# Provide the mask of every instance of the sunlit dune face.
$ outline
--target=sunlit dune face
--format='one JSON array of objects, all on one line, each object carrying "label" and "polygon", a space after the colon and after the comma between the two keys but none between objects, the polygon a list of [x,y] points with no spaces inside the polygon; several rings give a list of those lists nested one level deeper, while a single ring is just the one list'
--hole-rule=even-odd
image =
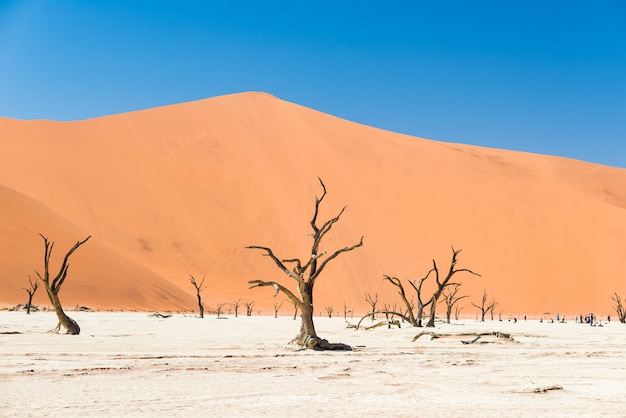
[{"label": "sunlit dune face", "polygon": [[[625,171],[561,158],[444,143],[401,135],[345,121],[259,93],[247,93],[77,122],[23,121],[0,119],[0,228],[3,232],[0,271],[0,302],[6,305],[23,303],[29,274],[42,267],[43,247],[39,232],[56,242],[52,265],[78,240],[92,234],[93,238],[72,256],[69,276],[60,297],[64,304],[92,306],[100,309],[191,310],[196,308],[195,291],[188,276],[206,277],[203,294],[207,310],[236,300],[255,301],[255,311],[272,312],[273,290],[247,288],[249,279],[277,280],[289,287],[294,282],[269,259],[244,248],[251,245],[270,246],[280,259],[310,258],[310,224],[322,177],[328,191],[319,219],[329,219],[348,206],[320,248],[329,254],[364,237],[363,247],[333,259],[317,282],[314,293],[316,310],[367,312],[366,294],[378,294],[380,307],[400,302],[395,288],[382,280],[385,274],[405,280],[409,299],[417,297],[407,281],[423,278],[435,262],[442,275],[448,271],[453,248],[461,250],[456,268],[468,268],[482,276],[459,273],[462,314],[473,316],[484,290],[497,301],[496,314],[521,314],[611,312],[613,292],[626,293],[621,277],[626,269]],[[424,298],[432,294],[435,278],[431,275],[424,284]],[[37,293],[35,303],[46,304],[44,291]]]}]

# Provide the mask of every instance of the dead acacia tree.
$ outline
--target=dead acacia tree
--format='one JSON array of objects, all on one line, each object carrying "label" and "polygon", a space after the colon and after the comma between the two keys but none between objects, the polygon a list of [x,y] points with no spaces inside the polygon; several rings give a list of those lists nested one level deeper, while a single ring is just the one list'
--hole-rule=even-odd
[{"label": "dead acacia tree", "polygon": [[439,270],[434,259],[433,260],[433,266],[432,270],[435,274],[436,283],[437,287],[431,298],[431,302],[429,320],[425,327],[435,327],[435,322],[436,306],[443,291],[449,286],[456,284],[451,282],[450,281],[455,274],[463,272],[466,272],[480,277],[480,275],[468,269],[455,269],[458,254],[463,250],[456,250],[452,246],[452,257],[449,270],[447,274],[443,280],[440,280]]},{"label": "dead acacia tree", "polygon": [[377,292],[373,297],[368,293],[366,293],[365,296],[366,301],[371,307],[371,320],[373,321],[375,320],[376,306],[378,302],[378,296]]},{"label": "dead acacia tree", "polygon": [[[399,293],[403,302],[407,308],[407,312],[406,317],[399,312],[398,314],[414,326],[422,327],[422,321],[423,311],[426,306],[430,305],[430,312],[428,321],[426,327],[435,327],[436,306],[438,301],[445,289],[449,286],[460,285],[450,281],[455,274],[465,272],[478,276],[481,276],[468,269],[456,269],[457,257],[461,250],[456,250],[452,246],[452,258],[449,271],[443,279],[440,278],[440,273],[436,262],[433,258],[433,266],[422,279],[413,281],[409,280],[408,281],[416,292],[417,298],[417,310],[414,314],[412,303],[408,301],[404,287],[398,278],[385,275],[383,280],[386,280],[398,288]],[[436,283],[436,287],[427,303],[422,301],[422,286],[432,273],[434,273]]]},{"label": "dead acacia tree", "polygon": [[195,288],[196,289],[199,312],[199,317],[202,318],[204,317],[204,309],[203,304],[201,298],[201,289],[204,282],[205,278],[203,277],[201,282],[198,284],[195,279],[193,275],[190,275],[190,281]]},{"label": "dead acacia tree", "polygon": [[293,320],[296,320],[299,308],[297,304],[293,301],[291,301],[294,307],[294,311]]},{"label": "dead acacia tree", "polygon": [[219,317],[221,316],[224,309],[227,305],[227,303],[223,302],[218,302],[216,305],[216,316]]},{"label": "dead acacia tree", "polygon": [[26,314],[29,315],[31,310],[33,297],[37,290],[40,284],[40,281],[36,278],[34,283],[32,280],[32,276],[28,275],[29,281],[29,287],[27,288],[22,288],[27,292],[28,296],[28,302],[26,305]]},{"label": "dead acacia tree", "polygon": [[[448,292],[443,294],[446,305],[446,315],[447,323],[451,323],[451,316],[453,308],[458,301],[469,296],[466,295],[460,296],[457,295],[461,284],[455,284]],[[455,314],[455,319],[459,320],[458,319],[458,310]]]},{"label": "dead acacia tree", "polygon": [[62,262],[60,269],[53,279],[51,279],[49,270],[50,266],[50,259],[55,242],[50,242],[44,235],[40,234],[44,242],[44,270],[43,275],[36,271],[39,280],[44,283],[48,296],[58,318],[59,322],[54,331],[59,332],[62,326],[67,330],[67,334],[76,335],[80,334],[80,328],[75,320],[66,315],[63,309],[58,295],[62,286],[66,279],[68,273],[69,267],[68,261],[72,253],[92,237],[90,236],[81,241],[76,242],[66,254]]},{"label": "dead acacia tree", "polygon": [[346,304],[344,301],[343,307],[344,319],[347,319],[347,315],[348,313],[352,314],[352,312],[350,309],[349,311]]},{"label": "dead acacia tree", "polygon": [[332,318],[332,315],[334,311],[334,308],[331,306],[326,306],[325,309],[327,314],[329,318]]},{"label": "dead acacia tree", "polygon": [[406,309],[406,314],[398,313],[399,317],[400,316],[412,325],[418,327],[422,327],[423,309],[433,301],[431,300],[425,303],[423,302],[421,297],[422,289],[422,285],[432,271],[432,269],[426,276],[421,279],[413,281],[407,280],[416,292],[417,298],[417,309],[415,313],[413,312],[414,306],[413,302],[407,299],[405,290],[400,279],[385,275],[383,280],[389,281],[393,285],[397,287],[402,301],[405,305]]},{"label": "dead acacia tree", "polygon": [[492,296],[491,301],[487,302],[487,294],[485,289],[482,296],[480,306],[472,302],[471,303],[472,305],[480,310],[481,314],[481,322],[484,322],[486,314],[491,312],[491,320],[493,320],[493,311],[498,304]]},{"label": "dead acacia tree", "polygon": [[622,303],[620,296],[616,292],[612,298],[615,303],[615,304],[614,308],[618,316],[619,321],[622,323],[626,323],[626,311],[624,306]]},{"label": "dead acacia tree", "polygon": [[455,320],[459,320],[462,307],[458,305],[455,305],[454,308],[454,312]]},{"label": "dead acacia tree", "polygon": [[492,321],[494,320],[494,316],[495,308],[498,304],[493,296],[491,299],[488,305],[488,309],[490,313],[491,322]]},{"label": "dead acacia tree", "polygon": [[249,301],[251,302],[245,302],[244,305],[246,310],[246,314],[247,316],[251,316],[255,302],[253,301]]},{"label": "dead acacia tree", "polygon": [[235,317],[238,317],[238,311],[241,305],[241,299],[238,299],[238,300],[232,303],[231,302],[231,307],[232,305],[234,311]]},{"label": "dead acacia tree", "polygon": [[279,309],[281,308],[284,302],[284,300],[279,303],[281,304],[277,303],[274,299],[273,303],[274,311],[275,315],[274,316],[276,319],[278,316]]},{"label": "dead acacia tree", "polygon": [[[275,281],[249,280],[250,288],[269,286],[274,287],[277,292],[281,291],[300,309],[302,321],[300,331],[292,342],[302,347],[326,350],[351,350],[350,346],[341,343],[333,344],[317,336],[313,320],[314,311],[313,292],[315,283],[328,264],[341,254],[351,251],[363,245],[363,236],[357,244],[339,249],[323,259],[328,254],[320,249],[321,242],[325,236],[340,219],[346,208],[342,208],[338,214],[321,225],[318,225],[319,208],[327,194],[326,188],[323,182],[319,179],[323,192],[320,198],[315,197],[315,204],[314,213],[310,223],[312,230],[311,236],[313,240],[310,251],[304,262],[299,259],[282,259],[275,255],[271,248],[262,246],[249,246],[245,248],[262,250],[265,256],[270,257],[274,262],[288,277],[296,282],[298,296],[285,286]],[[289,269],[285,264],[293,264],[293,268]]]}]

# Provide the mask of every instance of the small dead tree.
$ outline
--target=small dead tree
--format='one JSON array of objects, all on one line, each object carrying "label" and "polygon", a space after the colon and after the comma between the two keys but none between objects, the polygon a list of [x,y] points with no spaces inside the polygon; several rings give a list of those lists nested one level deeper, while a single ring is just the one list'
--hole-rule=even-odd
[{"label": "small dead tree", "polygon": [[[326,188],[323,182],[319,179],[323,192],[319,199],[316,195],[314,213],[310,223],[312,230],[311,236],[313,240],[310,251],[303,262],[299,259],[282,259],[276,256],[271,248],[262,246],[250,246],[245,248],[262,250],[265,256],[269,256],[283,273],[296,282],[298,296],[282,284],[274,281],[253,280],[249,282],[251,288],[269,286],[274,287],[277,292],[281,291],[295,304],[300,308],[302,321],[300,331],[292,342],[303,347],[308,348],[327,350],[351,350],[350,346],[341,343],[333,344],[319,337],[316,332],[313,320],[314,311],[313,294],[314,285],[329,262],[344,253],[349,252],[363,245],[363,236],[357,244],[338,249],[321,261],[326,255],[326,251],[322,251],[320,247],[322,240],[331,229],[340,219],[346,208],[341,209],[338,215],[326,221],[322,225],[318,225],[319,208],[327,194]],[[290,270],[285,264],[292,264],[293,266]]]},{"label": "small dead tree", "polygon": [[234,310],[235,317],[238,317],[238,311],[241,306],[241,299],[238,299],[238,300],[230,304],[233,308],[233,312]]},{"label": "small dead tree", "polygon": [[472,302],[471,303],[472,305],[480,310],[481,316],[481,322],[485,322],[485,315],[489,312],[491,308],[489,303],[487,303],[487,295],[486,290],[485,288],[482,297],[480,306]]},{"label": "small dead tree", "polygon": [[202,318],[204,317],[204,309],[203,304],[201,298],[201,289],[203,285],[205,278],[203,277],[201,282],[198,284],[195,279],[193,275],[190,275],[190,281],[196,290],[197,296],[197,300],[199,311],[199,317]]},{"label": "small dead tree", "polygon": [[365,295],[366,302],[371,306],[371,311],[372,315],[371,316],[371,320],[373,321],[375,320],[376,306],[378,302],[378,296],[377,292],[372,298],[371,294],[367,293]]},{"label": "small dead tree", "polygon": [[279,309],[281,308],[284,302],[284,300],[279,303],[281,304],[277,303],[274,299],[273,303],[274,311],[274,317],[277,318],[278,316]]},{"label": "small dead tree", "polygon": [[298,311],[299,309],[298,304],[293,301],[292,302],[294,307],[294,311],[293,320],[296,320]]},{"label": "small dead tree", "polygon": [[332,315],[334,311],[334,308],[331,306],[326,306],[325,309],[327,314],[329,318],[332,318]]},{"label": "small dead tree", "polygon": [[32,276],[28,275],[29,281],[29,287],[27,288],[22,288],[27,292],[28,296],[28,301],[26,305],[26,310],[27,308],[26,315],[30,315],[32,304],[33,297],[37,290],[40,284],[40,281],[36,278],[34,283],[32,280]]},{"label": "small dead tree", "polygon": [[45,287],[50,301],[58,318],[59,322],[54,331],[57,332],[63,327],[67,330],[67,334],[76,335],[80,334],[80,328],[75,320],[66,315],[63,309],[58,295],[62,286],[66,279],[69,268],[69,259],[73,252],[90,239],[91,235],[81,241],[76,242],[66,254],[62,262],[60,269],[53,279],[51,279],[49,270],[50,266],[50,259],[55,242],[50,242],[44,235],[40,234],[44,242],[44,270],[43,275],[36,271],[38,277]]},{"label": "small dead tree", "polygon": [[253,301],[248,301],[250,302],[245,302],[244,305],[246,310],[246,314],[247,316],[251,316],[253,311],[253,309],[255,302]]},{"label": "small dead tree", "polygon": [[347,309],[347,306],[344,301],[343,307],[344,319],[347,319],[347,315],[348,313],[352,314],[352,311]]},{"label": "small dead tree", "polygon": [[383,311],[385,315],[385,319],[390,320],[392,320],[396,314],[397,315],[399,313],[397,308],[397,304],[395,302],[393,305],[387,304],[389,303],[384,303],[383,306]]},{"label": "small dead tree", "polygon": [[424,278],[414,281],[407,280],[414,289],[416,291],[418,304],[417,305],[417,311],[413,313],[414,306],[413,302],[407,299],[405,290],[400,279],[385,275],[383,280],[389,281],[393,285],[397,287],[402,301],[405,305],[406,309],[406,315],[399,313],[400,316],[414,326],[418,327],[422,327],[423,309],[433,301],[431,300],[425,303],[422,300],[421,296],[423,283],[428,277],[432,271],[432,269]]},{"label": "small dead tree", "polygon": [[[457,294],[459,290],[460,284],[455,284],[448,292],[443,294],[446,305],[446,315],[447,323],[451,323],[451,316],[453,308],[458,301],[469,296],[466,295],[462,296],[458,296]],[[456,313],[454,318],[458,320],[458,313]]]},{"label": "small dead tree", "polygon": [[460,305],[455,305],[454,308],[454,314],[455,320],[459,321],[460,315],[462,308]]},{"label": "small dead tree", "polygon": [[619,295],[615,291],[613,298],[612,298],[615,303],[614,309],[616,312],[618,316],[619,321],[622,323],[626,323],[626,310],[623,304]]},{"label": "small dead tree", "polygon": [[490,311],[490,316],[492,322],[494,319],[494,314],[495,308],[498,304],[493,296],[487,306],[488,308],[489,313]]},{"label": "small dead tree", "polygon": [[432,296],[431,301],[429,320],[425,327],[435,327],[435,322],[436,306],[443,291],[449,286],[456,284],[451,282],[450,281],[455,274],[465,272],[478,276],[480,275],[468,269],[455,269],[458,254],[463,250],[456,250],[452,246],[452,257],[449,270],[446,276],[443,280],[440,280],[439,270],[435,261],[433,258],[433,267],[432,272],[434,270],[437,287]]},{"label": "small dead tree", "polygon": [[216,305],[216,311],[217,317],[220,317],[224,309],[227,305],[227,303],[222,302],[218,302]]},{"label": "small dead tree", "polygon": [[[407,280],[417,293],[417,312],[413,314],[413,308],[412,303],[408,301],[402,282],[398,278],[385,275],[384,279],[397,287],[402,300],[407,309],[407,313],[404,317],[400,312],[398,314],[413,325],[421,328],[422,324],[423,309],[430,304],[430,309],[429,320],[425,327],[434,327],[435,322],[436,308],[438,301],[445,289],[449,286],[459,285],[459,283],[454,283],[450,281],[455,274],[465,272],[478,276],[481,276],[468,269],[456,269],[457,257],[461,250],[456,250],[452,246],[452,258],[449,271],[443,280],[440,279],[440,273],[436,262],[433,258],[433,266],[422,279],[414,281]],[[431,297],[427,302],[423,302],[422,297],[422,285],[433,272],[436,282],[436,287]]]}]

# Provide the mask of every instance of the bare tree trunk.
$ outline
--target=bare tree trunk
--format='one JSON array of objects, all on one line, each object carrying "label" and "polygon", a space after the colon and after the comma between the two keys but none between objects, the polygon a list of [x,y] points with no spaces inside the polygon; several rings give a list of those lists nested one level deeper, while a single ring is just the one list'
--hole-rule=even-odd
[{"label": "bare tree trunk", "polygon": [[51,303],[53,306],[60,322],[55,329],[58,333],[61,327],[66,328],[68,334],[77,335],[80,333],[80,328],[76,322],[65,314],[62,308],[58,295],[62,285],[66,279],[69,267],[68,261],[73,252],[92,237],[90,235],[82,241],[78,241],[66,254],[64,258],[60,269],[54,279],[50,280],[49,264],[54,242],[50,242],[46,237],[41,234],[40,235],[44,241],[44,272],[43,277],[39,272],[35,272],[39,278],[44,284]]},{"label": "bare tree trunk", "polygon": [[251,316],[252,314],[254,303],[255,305],[254,301],[249,301],[251,302],[247,302],[244,304],[246,309],[246,314],[247,316]]},{"label": "bare tree trunk", "polygon": [[[404,288],[401,282],[397,277],[393,277],[384,275],[384,280],[388,281],[392,284],[397,287],[402,301],[404,303],[407,310],[406,316],[407,316],[410,324],[414,326],[419,326],[415,315],[413,312],[413,308],[412,304],[408,300]],[[419,291],[418,294],[418,302],[419,300]],[[413,285],[414,289],[417,286]]]},{"label": "bare tree trunk", "polygon": [[481,314],[481,322],[484,322],[486,313],[489,311],[489,307],[487,304],[487,295],[486,290],[485,288],[481,301],[481,306],[477,305],[472,302],[471,303],[472,305],[480,310]]},{"label": "bare tree trunk", "polygon": [[615,304],[614,308],[618,316],[619,321],[622,323],[626,323],[626,310],[622,302],[621,297],[617,294],[619,293],[615,292],[613,298],[612,298],[615,303]]},{"label": "bare tree trunk", "polygon": [[40,283],[38,279],[37,278],[33,284],[33,282],[31,277],[29,274],[29,288],[23,288],[27,293],[29,297],[28,302],[26,306],[27,310],[26,315],[30,315],[32,304],[32,299],[38,288]]},{"label": "bare tree trunk", "polygon": [[375,317],[374,313],[378,311],[376,311],[376,306],[378,302],[378,294],[376,293],[373,298],[369,293],[366,293],[365,298],[367,302],[371,307],[372,317],[371,315],[371,320],[374,321]]},{"label": "bare tree trunk", "polygon": [[[457,296],[458,291],[461,284],[454,285],[452,290],[447,293],[448,294],[444,293],[444,299],[446,303],[447,310],[446,311],[446,315],[447,323],[451,323],[451,318],[452,310],[455,304],[460,300],[468,296]],[[458,321],[458,314],[456,318]]]},{"label": "bare tree trunk", "polygon": [[459,321],[460,313],[462,308],[460,306],[456,305],[455,304],[454,310],[455,320]]},{"label": "bare tree trunk", "polygon": [[238,316],[238,311],[241,305],[241,301],[239,298],[238,300],[234,302],[231,304],[233,308],[236,319]]},{"label": "bare tree trunk", "polygon": [[435,325],[436,306],[440,296],[447,286],[453,285],[458,283],[451,283],[450,280],[456,273],[465,272],[478,276],[481,276],[468,269],[461,269],[455,270],[455,266],[457,262],[457,256],[462,250],[456,250],[452,246],[452,258],[449,271],[445,278],[441,282],[439,278],[439,272],[435,260],[433,260],[433,270],[435,273],[437,288],[433,294],[431,301],[431,307],[429,320],[426,327],[434,327]]},{"label": "bare tree trunk", "polygon": [[[318,337],[313,322],[314,309],[313,298],[313,290],[315,282],[328,263],[343,253],[351,251],[363,245],[363,236],[360,242],[349,247],[342,248],[327,256],[326,250],[320,252],[321,241],[339,219],[345,210],[345,206],[335,217],[318,226],[317,220],[319,212],[319,207],[326,195],[326,188],[320,178],[323,191],[322,197],[315,197],[315,210],[310,224],[313,231],[310,235],[313,239],[311,249],[304,261],[299,259],[282,259],[276,256],[270,247],[258,246],[248,246],[249,249],[258,249],[264,251],[264,255],[270,257],[280,270],[297,283],[299,297],[285,286],[275,281],[249,280],[250,288],[270,286],[275,289],[275,296],[282,291],[296,306],[300,308],[302,321],[300,331],[292,343],[308,348],[327,350],[351,350],[350,346],[343,344],[332,344],[325,340]],[[286,268],[285,263],[294,264],[293,268]],[[319,261],[324,257],[326,257],[323,261]]]},{"label": "bare tree trunk", "polygon": [[67,330],[67,334],[74,335],[78,335],[80,332],[80,328],[76,321],[66,315],[63,309],[57,293],[55,293],[48,291],[48,295],[51,303],[55,310],[59,323],[55,329],[56,332],[60,331],[61,327],[65,328]]},{"label": "bare tree trunk", "polygon": [[195,288],[196,290],[197,296],[197,300],[199,311],[199,317],[202,318],[204,317],[204,309],[203,304],[201,298],[201,289],[205,279],[204,276],[202,280],[199,285],[195,279],[193,275],[190,275],[190,281]]},{"label": "bare tree trunk", "polygon": [[283,305],[284,301],[284,300],[279,303],[281,304],[278,304],[275,300],[273,303],[275,315],[274,317],[277,318],[278,316],[278,312],[281,306]]},{"label": "bare tree trunk", "polygon": [[296,320],[299,308],[299,305],[296,303],[292,301],[292,302],[294,306],[294,311],[293,320]]}]

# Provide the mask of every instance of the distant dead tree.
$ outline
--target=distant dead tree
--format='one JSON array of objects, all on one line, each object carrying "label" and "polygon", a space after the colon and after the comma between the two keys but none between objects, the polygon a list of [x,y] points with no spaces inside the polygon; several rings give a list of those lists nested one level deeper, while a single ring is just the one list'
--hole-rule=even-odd
[{"label": "distant dead tree", "polygon": [[[456,250],[452,246],[452,257],[449,270],[445,277],[441,280],[439,270],[436,262],[433,258],[433,266],[422,279],[414,281],[407,280],[416,291],[417,299],[417,312],[413,314],[413,305],[408,301],[402,282],[398,278],[386,275],[384,276],[384,280],[386,280],[398,288],[401,299],[407,308],[407,312],[406,316],[397,313],[414,326],[420,327],[422,323],[423,309],[430,304],[430,312],[428,321],[426,327],[435,327],[436,306],[438,301],[445,289],[449,286],[460,285],[450,281],[455,274],[465,272],[478,276],[480,275],[468,269],[456,269],[457,257],[461,250]],[[434,273],[436,283],[436,287],[428,302],[423,303],[422,296],[422,286],[432,273]]]},{"label": "distant dead tree", "polygon": [[485,289],[483,293],[480,306],[472,302],[471,303],[472,305],[480,310],[481,316],[481,322],[484,322],[487,313],[491,313],[491,319],[493,322],[493,312],[497,304],[493,296],[489,302],[487,302],[487,294]]},{"label": "distant dead tree", "polygon": [[492,322],[494,319],[495,308],[498,304],[495,299],[496,298],[491,297],[491,298],[488,305],[490,314],[490,318]]},{"label": "distant dead tree", "polygon": [[618,316],[619,321],[622,323],[626,323],[626,311],[624,306],[622,303],[620,296],[616,293],[614,293],[613,300],[615,303],[614,309],[616,312]]},{"label": "distant dead tree", "polygon": [[347,305],[345,303],[345,301],[343,305],[344,319],[347,319],[347,314],[350,313],[352,314],[352,311],[347,309]]},{"label": "distant dead tree", "polygon": [[385,303],[384,302],[382,311],[385,315],[385,319],[393,319],[396,314],[398,314],[397,306],[396,305],[398,304],[391,305],[387,303]]},{"label": "distant dead tree", "polygon": [[232,303],[231,302],[231,307],[232,305],[234,311],[235,317],[238,317],[238,311],[241,305],[241,299],[238,299],[238,300]]},{"label": "distant dead tree", "polygon": [[31,310],[33,297],[37,290],[40,284],[40,283],[39,279],[35,279],[35,282],[32,281],[32,277],[28,274],[29,282],[29,287],[27,288],[22,288],[27,292],[28,296],[28,302],[26,305],[26,310],[27,308],[26,314],[29,315]]},{"label": "distant dead tree", "polygon": [[371,318],[373,322],[375,320],[376,306],[378,302],[378,296],[377,292],[372,298],[371,294],[367,293],[365,295],[366,302],[371,306]]},{"label": "distant dead tree", "polygon": [[[250,288],[269,286],[274,287],[277,291],[281,291],[300,309],[302,322],[299,334],[291,341],[296,344],[308,348],[327,350],[348,350],[352,347],[341,343],[333,344],[319,337],[316,332],[313,320],[314,311],[313,296],[314,285],[327,265],[339,255],[353,250],[363,245],[363,236],[356,244],[336,250],[323,261],[319,261],[326,255],[326,251],[321,251],[320,247],[322,240],[345,211],[345,207],[334,217],[318,226],[318,220],[319,208],[327,194],[326,188],[323,182],[319,179],[323,192],[319,199],[316,195],[314,213],[310,223],[312,230],[311,236],[313,240],[310,251],[303,262],[299,259],[282,259],[276,256],[270,247],[250,246],[245,248],[262,250],[265,256],[269,256],[278,267],[282,271],[290,278],[296,282],[298,296],[282,284],[274,281],[249,280]],[[293,264],[293,268],[289,269],[285,264]]]},{"label": "distant dead tree", "polygon": [[195,288],[196,290],[197,296],[197,300],[199,311],[199,317],[202,318],[204,317],[204,309],[203,304],[201,298],[201,289],[204,282],[205,278],[203,277],[201,282],[198,284],[195,279],[193,275],[190,275],[190,281]]},{"label": "distant dead tree", "polygon": [[296,320],[298,311],[299,309],[298,304],[293,301],[290,302],[292,302],[294,307],[294,311],[293,320]]},{"label": "distant dead tree", "polygon": [[455,320],[459,320],[462,307],[458,305],[455,305],[454,308],[454,314]]},{"label": "distant dead tree", "polygon": [[[446,305],[446,315],[447,323],[450,323],[453,308],[458,301],[469,296],[466,295],[462,296],[458,296],[457,294],[459,290],[460,284],[455,284],[448,292],[443,294]],[[456,314],[454,318],[458,320],[458,314]]]},{"label": "distant dead tree", "polygon": [[423,309],[433,301],[431,300],[425,303],[422,301],[421,294],[423,282],[427,279],[430,274],[430,271],[428,275],[421,279],[413,281],[407,280],[409,284],[413,287],[416,292],[418,304],[417,305],[417,311],[413,313],[414,307],[413,301],[408,301],[404,287],[402,284],[401,280],[396,277],[385,275],[383,280],[389,281],[393,285],[397,287],[402,301],[405,305],[406,309],[406,314],[398,313],[400,317],[401,317],[412,325],[418,327],[422,327]]},{"label": "distant dead tree", "polygon": [[463,250],[456,250],[452,246],[452,257],[449,270],[446,276],[443,280],[440,280],[439,272],[435,260],[433,260],[433,271],[435,272],[435,276],[437,287],[433,294],[431,299],[430,314],[429,320],[425,327],[435,327],[435,311],[438,300],[444,290],[449,286],[456,284],[451,282],[450,281],[455,274],[463,272],[466,272],[480,277],[480,275],[468,269],[455,269],[458,254]]},{"label": "distant dead tree", "polygon": [[248,301],[250,302],[245,302],[244,305],[246,310],[246,314],[247,316],[251,316],[255,302],[253,301]]},{"label": "distant dead tree", "polygon": [[275,315],[274,316],[276,319],[278,316],[279,309],[281,308],[284,302],[284,300],[279,303],[281,304],[277,303],[274,299],[273,303],[274,311]]},{"label": "distant dead tree", "polygon": [[325,309],[327,314],[329,318],[332,318],[332,315],[334,311],[334,308],[331,306],[326,306]]},{"label": "distant dead tree", "polygon": [[80,334],[80,328],[76,321],[66,315],[63,309],[58,295],[62,286],[66,279],[68,273],[69,267],[68,261],[73,252],[90,239],[91,235],[81,241],[76,242],[66,254],[59,270],[55,277],[51,280],[49,271],[50,265],[50,259],[55,242],[50,242],[44,235],[40,234],[44,242],[44,271],[42,276],[38,271],[35,272],[41,282],[43,282],[51,303],[55,310],[59,322],[54,331],[57,332],[63,327],[67,330],[67,334],[76,335]]},{"label": "distant dead tree", "polygon": [[218,302],[216,305],[216,311],[217,317],[220,317],[224,309],[228,304],[223,302]]}]

